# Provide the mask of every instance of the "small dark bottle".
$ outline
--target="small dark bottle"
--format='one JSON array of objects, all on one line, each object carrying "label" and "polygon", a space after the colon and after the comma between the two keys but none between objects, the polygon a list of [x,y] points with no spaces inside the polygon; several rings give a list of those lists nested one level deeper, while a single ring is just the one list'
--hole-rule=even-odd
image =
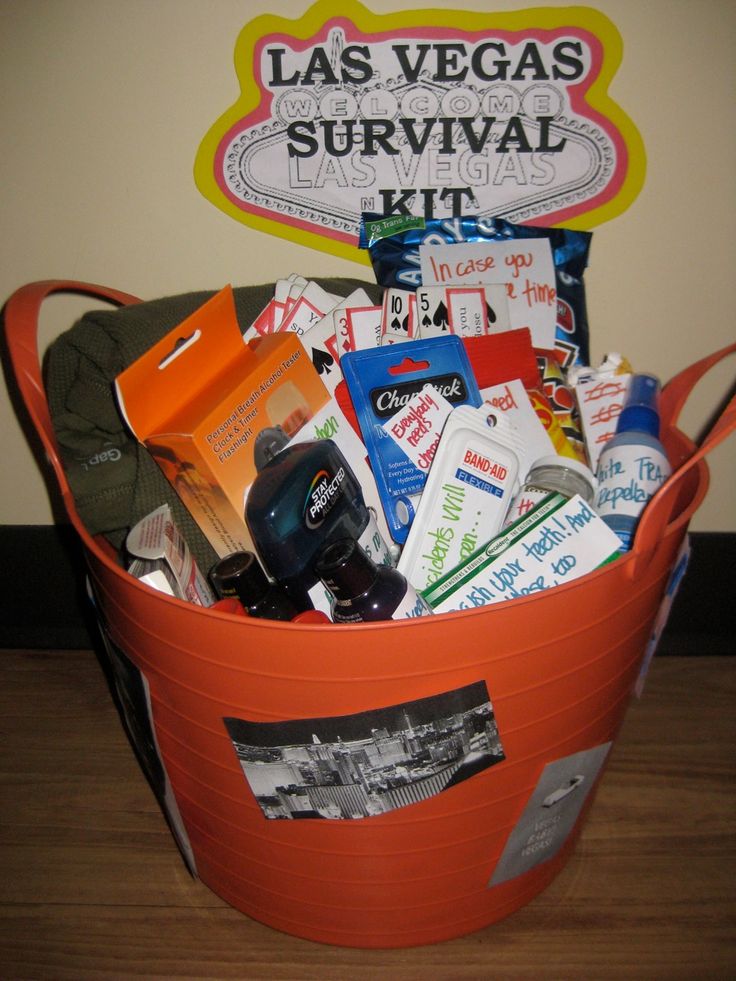
[{"label": "small dark bottle", "polygon": [[249,616],[258,618],[291,621],[299,611],[278,585],[268,579],[254,553],[247,551],[239,551],[231,554],[219,560],[210,571],[210,579],[217,594],[220,598],[235,597],[240,601]]},{"label": "small dark bottle", "polygon": [[331,607],[332,618],[335,623],[354,623],[416,617],[431,614],[432,610],[426,602],[414,589],[396,568],[375,564],[356,540],[347,538],[329,544],[321,551],[315,567],[317,574],[334,598]]}]

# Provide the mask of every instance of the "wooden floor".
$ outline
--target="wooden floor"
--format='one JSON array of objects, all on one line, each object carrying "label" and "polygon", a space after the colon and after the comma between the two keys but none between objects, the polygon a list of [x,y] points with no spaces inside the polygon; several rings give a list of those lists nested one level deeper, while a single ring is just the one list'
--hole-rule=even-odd
[{"label": "wooden floor", "polygon": [[361,951],[325,946],[280,934],[232,910],[188,874],[122,730],[101,669],[91,652],[0,651],[0,979],[172,978],[341,979],[480,979],[731,978],[736,977],[736,844],[735,719],[736,657],[655,658],[643,699],[633,704],[574,857],[547,891],[509,919],[462,939],[409,950]]}]

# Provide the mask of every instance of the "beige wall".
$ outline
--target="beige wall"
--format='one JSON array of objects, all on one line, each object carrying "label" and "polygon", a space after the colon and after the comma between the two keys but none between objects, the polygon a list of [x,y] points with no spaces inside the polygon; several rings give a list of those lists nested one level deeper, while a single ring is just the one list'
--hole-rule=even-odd
[{"label": "beige wall", "polygon": [[[60,276],[107,283],[146,298],[195,289],[264,282],[290,273],[371,276],[370,268],[251,230],[220,212],[199,193],[192,178],[193,157],[205,132],[238,95],[232,52],[241,26],[258,13],[272,12],[296,17],[309,7],[306,0],[209,0],[0,0],[0,67],[3,145],[0,157],[0,296],[3,302],[21,283]],[[609,350],[621,350],[640,368],[658,373],[663,379],[734,338],[736,128],[733,109],[736,6],[731,0],[603,0],[595,5],[616,24],[624,40],[624,58],[609,92],[640,129],[648,156],[647,181],[639,197],[624,214],[595,229],[587,282],[593,361]],[[2,398],[3,465],[0,471],[0,524],[46,523],[52,520],[45,487],[4,392]],[[736,438],[712,454],[713,488],[691,527],[696,530],[736,530]],[[694,434],[728,387],[734,362],[699,387],[683,426]],[[79,302],[60,297],[51,301],[42,321],[42,344],[68,326],[81,308]],[[526,6],[501,0],[443,1],[443,9],[502,11]],[[365,4],[376,14],[433,4],[371,0]]]}]

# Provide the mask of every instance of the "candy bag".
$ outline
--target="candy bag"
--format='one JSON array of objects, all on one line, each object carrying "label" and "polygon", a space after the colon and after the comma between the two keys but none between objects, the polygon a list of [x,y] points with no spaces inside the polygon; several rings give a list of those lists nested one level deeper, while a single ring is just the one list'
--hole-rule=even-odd
[{"label": "candy bag", "polygon": [[583,273],[587,266],[592,233],[567,229],[515,224],[503,218],[487,218],[472,216],[428,219],[411,215],[384,216],[366,211],[362,216],[358,247],[368,249],[377,283],[384,287],[401,287],[411,291],[422,285],[419,251],[420,245],[528,238],[547,238],[550,242],[555,270],[557,305],[555,348],[561,352],[563,366],[589,363],[589,334]]}]

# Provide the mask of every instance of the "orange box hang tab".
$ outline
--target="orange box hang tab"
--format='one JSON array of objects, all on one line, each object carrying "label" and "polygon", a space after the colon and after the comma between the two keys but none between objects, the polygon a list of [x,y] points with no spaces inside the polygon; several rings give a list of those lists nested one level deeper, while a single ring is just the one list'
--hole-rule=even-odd
[{"label": "orange box hang tab", "polygon": [[135,437],[148,449],[220,557],[240,549],[254,549],[243,515],[245,495],[257,473],[254,458],[254,439],[263,428],[281,426],[291,438],[330,398],[297,335],[289,332],[267,335],[244,343],[237,318],[232,288],[228,285],[158,342],[117,377],[115,385],[120,410]]}]

